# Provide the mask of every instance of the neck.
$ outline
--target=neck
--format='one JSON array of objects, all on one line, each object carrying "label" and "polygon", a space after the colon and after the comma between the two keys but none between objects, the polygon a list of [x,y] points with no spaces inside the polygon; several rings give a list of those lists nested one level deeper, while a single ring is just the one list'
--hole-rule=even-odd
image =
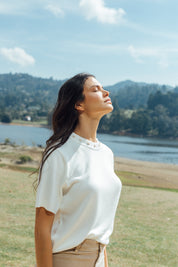
[{"label": "neck", "polygon": [[96,135],[99,122],[99,119],[88,118],[88,119],[81,117],[79,118],[79,122],[74,131],[74,132],[82,137],[94,142],[96,142]]}]

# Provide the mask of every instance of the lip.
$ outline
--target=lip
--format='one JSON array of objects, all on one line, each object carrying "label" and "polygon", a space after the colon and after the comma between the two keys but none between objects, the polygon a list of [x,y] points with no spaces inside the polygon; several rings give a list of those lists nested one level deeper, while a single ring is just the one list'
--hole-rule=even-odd
[{"label": "lip", "polygon": [[111,100],[112,99],[108,98],[103,102],[107,103],[111,103],[112,104]]}]

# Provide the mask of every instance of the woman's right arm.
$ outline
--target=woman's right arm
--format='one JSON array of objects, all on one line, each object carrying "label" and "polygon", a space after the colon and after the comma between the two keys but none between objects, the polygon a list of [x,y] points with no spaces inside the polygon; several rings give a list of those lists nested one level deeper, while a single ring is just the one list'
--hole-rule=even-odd
[{"label": "woman's right arm", "polygon": [[36,208],[35,230],[35,243],[36,257],[36,261],[37,267],[51,267],[53,266],[52,259],[52,249],[51,234],[51,230],[55,214],[48,211],[45,208],[41,207],[40,208]]}]

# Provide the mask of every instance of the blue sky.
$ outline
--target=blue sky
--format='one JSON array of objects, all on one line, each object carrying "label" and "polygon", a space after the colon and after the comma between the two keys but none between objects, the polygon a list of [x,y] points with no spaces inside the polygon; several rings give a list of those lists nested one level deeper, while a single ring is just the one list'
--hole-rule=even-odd
[{"label": "blue sky", "polygon": [[13,73],[20,72],[42,77],[52,77],[55,79],[64,79],[72,76],[79,72],[85,71],[94,74],[99,81],[104,85],[111,85],[127,79],[151,83],[168,84],[174,86],[178,85],[178,18],[177,14],[178,6],[178,1],[174,0],[57,0],[30,0],[26,1],[18,0],[0,0],[0,73]]}]

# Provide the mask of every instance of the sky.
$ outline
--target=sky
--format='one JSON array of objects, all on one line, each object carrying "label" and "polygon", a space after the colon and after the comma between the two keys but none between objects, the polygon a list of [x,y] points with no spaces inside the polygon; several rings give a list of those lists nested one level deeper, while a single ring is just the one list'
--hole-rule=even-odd
[{"label": "sky", "polygon": [[26,1],[18,0],[0,0],[0,73],[27,73],[34,76],[46,78],[52,77],[58,80],[69,78],[80,72],[88,72],[94,74],[99,81],[104,85],[112,85],[118,82],[126,80],[132,80],[138,82],[156,83],[177,86],[178,82],[178,1],[176,0],[30,0]]}]

